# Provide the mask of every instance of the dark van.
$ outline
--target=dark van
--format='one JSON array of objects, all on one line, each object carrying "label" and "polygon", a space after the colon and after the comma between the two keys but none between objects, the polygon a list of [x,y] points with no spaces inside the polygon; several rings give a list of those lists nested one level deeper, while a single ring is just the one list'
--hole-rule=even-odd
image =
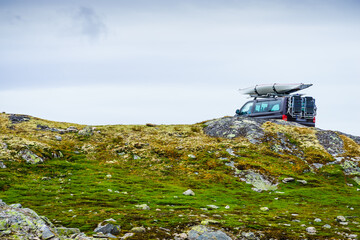
[{"label": "dark van", "polygon": [[281,119],[287,121],[291,121],[299,123],[306,126],[315,127],[315,122],[316,110],[315,99],[311,97],[307,96],[302,96],[297,94],[295,95],[290,95],[279,97],[279,96],[260,98],[256,98],[244,104],[241,108],[236,110],[236,116],[243,116],[266,119]]}]

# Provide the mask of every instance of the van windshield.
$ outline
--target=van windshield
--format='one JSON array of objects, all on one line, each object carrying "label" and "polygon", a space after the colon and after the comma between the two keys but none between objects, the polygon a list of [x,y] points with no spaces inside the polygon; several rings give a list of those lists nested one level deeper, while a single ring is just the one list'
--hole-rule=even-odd
[{"label": "van windshield", "polygon": [[247,103],[242,107],[240,111],[240,115],[245,115],[250,114],[252,109],[253,103],[254,102],[249,102]]},{"label": "van windshield", "polygon": [[281,107],[281,100],[275,100],[271,101],[265,101],[257,102],[255,105],[254,113],[272,112],[275,112],[280,111]]}]

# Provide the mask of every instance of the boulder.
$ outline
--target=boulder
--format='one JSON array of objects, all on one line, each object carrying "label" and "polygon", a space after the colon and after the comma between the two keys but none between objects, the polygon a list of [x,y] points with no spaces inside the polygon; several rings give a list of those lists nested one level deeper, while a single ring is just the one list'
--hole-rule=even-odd
[{"label": "boulder", "polygon": [[85,136],[92,136],[93,134],[93,128],[89,126],[86,126],[86,127],[79,131],[78,130],[78,135]]},{"label": "boulder", "polygon": [[82,240],[90,239],[80,232],[78,229],[73,231],[69,230],[64,230],[61,228],[55,228],[54,226],[46,217],[40,216],[35,212],[28,208],[22,208],[20,204],[16,204],[8,205],[1,200],[0,201],[0,239],[41,239],[45,240],[50,239],[67,239],[71,233],[77,233],[82,234]]},{"label": "boulder", "polygon": [[23,160],[24,159],[27,163],[35,164],[42,163],[44,160],[31,151],[27,149],[26,149],[19,151],[19,154]]},{"label": "boulder", "polygon": [[238,137],[244,137],[248,139],[252,143],[259,143],[264,136],[264,131],[261,127],[262,124],[266,122],[265,120],[252,118],[240,117],[226,117],[219,119],[213,120],[205,123],[206,127],[205,126],[204,131],[207,135],[215,137],[222,137],[230,139]]},{"label": "boulder", "polygon": [[203,225],[198,225],[193,227],[192,227],[190,231],[188,233],[188,239],[191,240],[205,240],[209,239],[218,240],[231,240],[231,238],[223,232],[222,231],[210,228]]},{"label": "boulder", "polygon": [[135,205],[135,207],[143,210],[150,210],[150,207],[146,204],[141,204],[139,205]]},{"label": "boulder", "polygon": [[284,183],[294,182],[296,180],[293,178],[285,178],[281,181]]},{"label": "boulder", "polygon": [[118,225],[114,225],[110,223],[108,223],[104,225],[103,225],[100,223],[97,228],[94,229],[94,232],[100,232],[104,234],[108,234],[108,233],[116,235],[120,233],[120,226]]},{"label": "boulder", "polygon": [[190,189],[186,190],[184,193],[183,191],[183,195],[189,196],[193,196],[196,194]]},{"label": "boulder", "polygon": [[5,164],[1,161],[0,162],[0,168],[4,169],[7,168]]},{"label": "boulder", "polygon": [[147,230],[143,227],[133,227],[131,230],[131,232],[136,233],[145,233],[146,231]]},{"label": "boulder", "polygon": [[244,170],[242,171],[237,171],[237,175],[240,176],[240,180],[244,181],[249,184],[253,184],[254,188],[253,190],[259,192],[263,191],[276,190],[278,185],[275,181],[275,180],[270,177],[268,177],[253,170]]},{"label": "boulder", "polygon": [[26,115],[14,114],[12,114],[9,116],[9,120],[14,124],[23,122],[28,121],[30,120],[30,116]]},{"label": "boulder", "polygon": [[339,135],[332,131],[326,130],[322,130],[318,129],[316,133],[316,136],[319,142],[324,148],[327,152],[333,156],[335,156],[340,155],[344,153],[344,145],[343,141],[339,136]]},{"label": "boulder", "polygon": [[337,216],[336,219],[337,222],[346,222],[346,218],[343,216]]},{"label": "boulder", "polygon": [[311,235],[317,234],[315,233],[317,232],[315,228],[315,227],[307,227],[306,230],[307,233]]}]

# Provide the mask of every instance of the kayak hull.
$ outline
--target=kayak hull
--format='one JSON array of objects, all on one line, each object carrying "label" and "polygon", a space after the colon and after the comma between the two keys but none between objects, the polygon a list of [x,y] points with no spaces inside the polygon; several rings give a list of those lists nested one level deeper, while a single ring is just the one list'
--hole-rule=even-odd
[{"label": "kayak hull", "polygon": [[239,89],[240,92],[245,95],[257,96],[272,95],[284,95],[292,93],[309,87],[313,85],[311,84],[298,83],[290,84],[280,84],[276,83],[274,84],[254,85],[256,86],[252,87],[243,89]]}]

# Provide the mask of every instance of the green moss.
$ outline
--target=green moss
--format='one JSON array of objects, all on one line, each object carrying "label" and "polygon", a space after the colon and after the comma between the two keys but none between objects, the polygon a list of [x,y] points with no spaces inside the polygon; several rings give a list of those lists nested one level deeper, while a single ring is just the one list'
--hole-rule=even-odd
[{"label": "green moss", "polygon": [[[311,172],[305,173],[309,163],[326,163],[334,159],[320,148],[314,148],[317,144],[313,138],[313,130],[279,127],[291,143],[299,146],[299,155],[304,149],[304,155],[298,156],[274,153],[268,143],[255,145],[239,138],[234,140],[207,137],[201,130],[202,124],[190,125],[159,125],[155,127],[113,125],[115,126],[97,126],[92,136],[79,136],[75,133],[62,134],[63,141],[55,141],[53,132],[36,130],[36,125],[41,124],[63,129],[74,124],[52,122],[39,119],[32,119],[28,122],[17,124],[15,132],[4,127],[0,139],[7,142],[15,160],[6,162],[7,169],[0,169],[0,198],[9,203],[21,203],[24,207],[28,207],[47,217],[58,225],[77,228],[88,233],[92,232],[99,222],[109,218],[115,219],[125,233],[137,225],[152,229],[137,237],[144,239],[168,238],[168,234],[158,231],[159,227],[168,228],[173,232],[187,231],[190,226],[197,225],[204,221],[215,220],[217,226],[236,233],[243,231],[258,229],[275,238],[282,239],[300,239],[305,230],[300,224],[307,224],[317,217],[323,219],[322,224],[335,225],[333,220],[337,215],[356,216],[359,208],[357,189],[346,186],[351,179],[343,173],[343,169],[338,165],[327,165],[321,168],[317,174]],[[306,185],[295,181],[287,184],[279,183],[277,191],[258,193],[252,190],[253,186],[241,181],[236,174],[248,169],[277,178],[291,177],[308,181]],[[24,164],[17,157],[17,151],[27,145],[32,145],[31,150],[37,155],[46,158],[44,162],[36,165]],[[319,236],[326,238],[334,237],[336,231],[349,231],[360,234],[356,224],[349,223],[347,230],[341,225],[325,231],[318,225]],[[190,188],[195,192],[195,196],[185,196],[181,193]],[[0,126],[7,126],[8,122],[4,115],[0,115]],[[151,210],[142,210],[135,206],[147,203]],[[230,155],[225,149],[232,148],[236,156]],[[260,207],[268,207],[270,211],[264,212],[260,211]],[[217,205],[219,209],[209,209],[207,205]],[[226,166],[231,161],[235,167]],[[80,130],[84,126],[74,125]],[[271,123],[269,129],[277,126]],[[290,228],[282,224],[291,224]],[[197,158],[187,157],[191,154]],[[134,159],[135,154],[141,158]],[[299,214],[295,218],[292,213]],[[354,221],[360,221],[355,216]]]}]

